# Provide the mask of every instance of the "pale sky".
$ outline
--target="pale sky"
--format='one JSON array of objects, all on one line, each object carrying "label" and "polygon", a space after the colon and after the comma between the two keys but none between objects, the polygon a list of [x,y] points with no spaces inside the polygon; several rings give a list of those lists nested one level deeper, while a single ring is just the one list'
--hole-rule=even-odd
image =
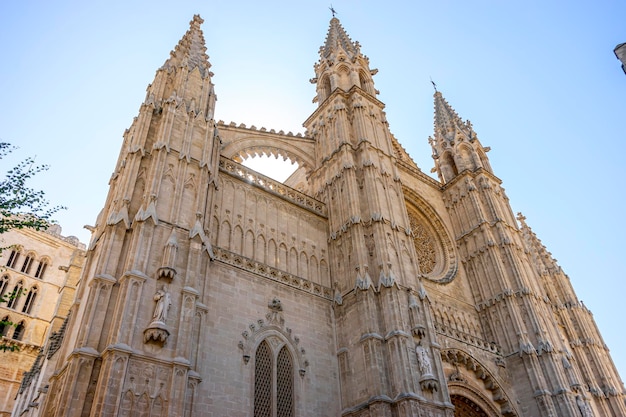
[{"label": "pale sky", "polygon": [[[579,297],[591,309],[622,377],[626,377],[626,338],[624,334],[626,274],[622,268],[625,232],[624,211],[626,80],[612,49],[626,40],[626,4],[623,0],[586,2],[569,0],[388,2],[332,0],[344,28],[379,72],[373,79],[386,108],[391,130],[425,174],[434,166],[427,140],[433,125],[433,90],[430,77],[462,118],[471,120],[482,144],[493,149],[488,155],[495,174],[502,179],[514,212],[521,212],[570,278]],[[13,159],[1,160],[3,172],[19,159],[32,156],[52,167],[32,184],[44,190],[52,203],[69,207],[56,216],[66,235],[75,235],[87,244],[89,233],[81,226],[93,223],[104,202],[125,129],[129,127],[156,72],[187,29],[193,14],[201,15],[218,98],[215,118],[270,129],[305,133],[301,125],[313,110],[314,87],[309,82],[330,22],[329,2],[315,1],[40,1],[4,1],[0,2],[0,45],[3,59],[0,68],[0,140],[20,146]]]}]

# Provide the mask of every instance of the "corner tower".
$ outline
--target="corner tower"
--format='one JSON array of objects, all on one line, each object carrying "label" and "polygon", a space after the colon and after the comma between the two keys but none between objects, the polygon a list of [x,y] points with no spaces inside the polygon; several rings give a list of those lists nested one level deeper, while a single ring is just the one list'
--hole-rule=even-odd
[{"label": "corner tower", "polygon": [[508,371],[515,378],[514,388],[525,415],[560,416],[576,417],[581,415],[623,415],[624,405],[619,399],[617,388],[621,383],[617,374],[607,363],[606,352],[594,345],[599,336],[585,309],[576,299],[567,279],[520,216],[521,230],[514,216],[500,179],[491,171],[486,153],[489,149],[481,145],[469,121],[464,123],[440,93],[434,95],[435,119],[434,139],[430,138],[436,170],[442,184],[442,198],[450,218],[458,249],[478,316],[487,339],[501,347]]},{"label": "corner tower", "polygon": [[212,256],[212,249],[206,234],[207,205],[213,195],[218,168],[220,143],[213,119],[215,97],[200,17],[195,15],[187,31],[148,87],[146,97],[124,138],[104,208],[97,219],[79,292],[72,313],[72,326],[66,337],[61,357],[67,358],[65,365],[52,378],[44,407],[46,416],[104,415],[142,413],[152,410],[152,415],[182,415],[185,396],[200,380],[193,360],[194,326],[199,326],[199,312],[207,310],[198,300],[201,281]]},{"label": "corner tower", "polygon": [[370,68],[368,58],[361,53],[360,45],[349,38],[338,19],[332,17],[325,43],[320,49],[320,60],[314,65],[318,108],[304,124],[309,134],[315,141],[315,167],[310,176],[311,188],[328,209],[330,266],[335,292],[336,337],[337,341],[343,415],[358,415],[403,416],[416,415],[426,401],[436,415],[442,415],[450,408],[445,387],[440,385],[443,377],[438,347],[427,330],[429,318],[423,304],[425,296],[419,277],[420,272],[414,247],[393,142],[384,111],[384,104],[377,99],[373,78],[377,71]]}]

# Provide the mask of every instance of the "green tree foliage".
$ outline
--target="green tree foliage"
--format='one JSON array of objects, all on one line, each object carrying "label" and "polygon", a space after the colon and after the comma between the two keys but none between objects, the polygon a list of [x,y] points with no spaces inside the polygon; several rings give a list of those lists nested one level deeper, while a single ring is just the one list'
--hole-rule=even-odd
[{"label": "green tree foliage", "polygon": [[[51,216],[65,207],[59,206],[50,207],[45,197],[45,193],[41,190],[36,190],[28,186],[27,182],[37,174],[48,169],[48,165],[36,165],[33,157],[28,157],[6,172],[5,176],[0,182],[0,234],[12,229],[19,229],[28,228],[36,230],[46,230],[51,222]],[[0,142],[0,161],[17,148],[8,143]]]},{"label": "green tree foliage", "polygon": [[[37,230],[46,230],[52,222],[51,216],[65,207],[60,206],[50,207],[43,191],[34,189],[28,186],[27,182],[37,174],[48,169],[48,165],[36,165],[33,157],[28,157],[6,172],[5,176],[0,182],[0,235],[12,229],[22,229],[27,228]],[[0,161],[17,148],[5,142],[0,142]],[[18,350],[18,346],[13,343],[0,342],[0,351],[13,351]],[[0,296],[0,304],[23,295],[14,290],[11,294]],[[8,326],[18,326],[14,323],[0,320],[0,326],[3,334]],[[0,244],[0,253],[5,248]]]}]

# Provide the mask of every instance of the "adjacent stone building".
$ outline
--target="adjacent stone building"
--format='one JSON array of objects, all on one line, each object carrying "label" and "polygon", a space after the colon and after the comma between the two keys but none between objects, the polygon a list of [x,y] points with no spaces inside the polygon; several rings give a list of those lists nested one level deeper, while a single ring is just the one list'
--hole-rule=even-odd
[{"label": "adjacent stone building", "polygon": [[35,231],[30,229],[10,230],[0,235],[0,247],[4,248],[0,254],[0,293],[3,297],[0,307],[0,332],[3,346],[8,349],[0,353],[2,359],[0,367],[0,416],[10,416],[24,373],[30,370],[49,336],[60,329],[71,307],[84,261],[85,246],[74,237],[65,237],[61,235],[61,228],[57,225],[53,225],[46,231]]},{"label": "adjacent stone building", "polygon": [[[103,210],[97,218],[82,279],[60,349],[48,357],[57,367],[49,379],[25,388],[14,416],[221,416],[295,417],[314,416],[562,416],[626,416],[624,387],[590,313],[578,300],[569,280],[521,216],[514,216],[501,181],[491,169],[487,152],[470,123],[461,119],[438,91],[434,93],[435,127],[431,142],[437,180],[423,173],[391,133],[373,79],[376,72],[336,18],[332,18],[313,76],[318,107],[304,123],[304,136],[214,121],[216,98],[199,16],[158,71],[130,128],[126,131]],[[283,185],[245,167],[238,162],[255,153],[284,156],[298,163],[299,169]]]}]

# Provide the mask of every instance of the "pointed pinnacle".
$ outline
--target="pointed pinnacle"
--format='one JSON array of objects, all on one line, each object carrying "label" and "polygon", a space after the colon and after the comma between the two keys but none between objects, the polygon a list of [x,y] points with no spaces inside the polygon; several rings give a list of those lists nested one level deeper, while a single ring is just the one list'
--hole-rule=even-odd
[{"label": "pointed pinnacle", "polygon": [[434,101],[435,117],[434,122],[435,132],[440,132],[444,133],[454,129],[456,127],[460,128],[464,125],[461,119],[455,111],[442,96],[441,92],[437,91],[434,94]]},{"label": "pointed pinnacle", "polygon": [[353,43],[338,19],[334,17],[330,20],[330,25],[324,46],[320,50],[322,57],[327,58],[338,48],[341,48],[352,57],[359,54],[359,49],[355,43]]},{"label": "pointed pinnacle", "polygon": [[209,69],[211,66],[206,50],[205,40],[200,26],[204,21],[199,15],[195,15],[190,22],[190,28],[181,39],[174,49],[170,54],[170,58],[164,63],[163,68],[187,67],[190,71],[198,67],[203,78],[211,75]]}]

